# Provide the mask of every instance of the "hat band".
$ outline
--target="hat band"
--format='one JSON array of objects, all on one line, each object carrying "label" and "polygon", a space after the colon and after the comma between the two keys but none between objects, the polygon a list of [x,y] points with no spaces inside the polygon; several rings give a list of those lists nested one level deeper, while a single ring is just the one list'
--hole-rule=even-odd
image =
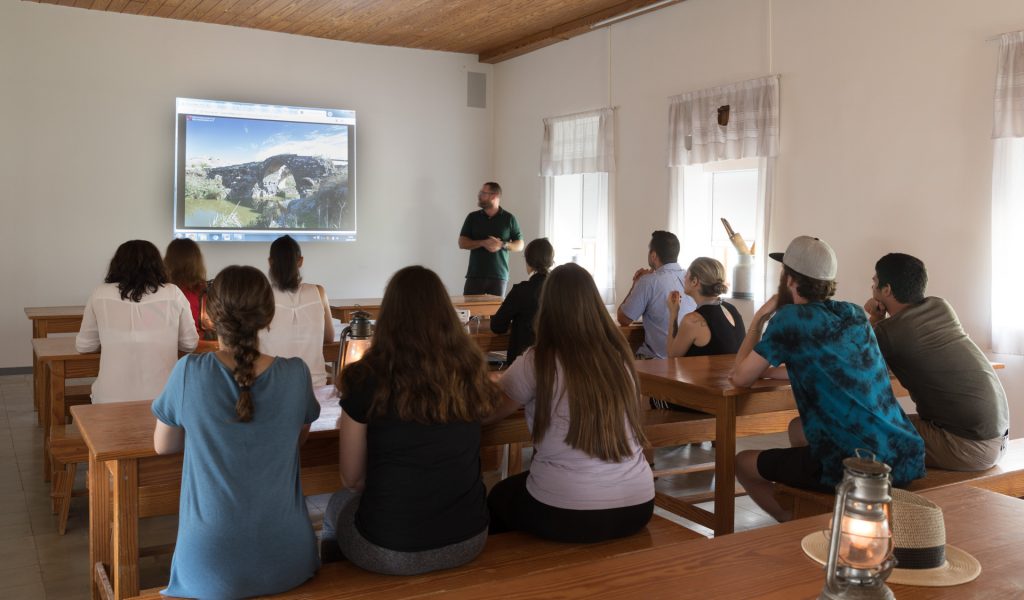
[{"label": "hat band", "polygon": [[945,545],[925,548],[895,548],[893,554],[897,561],[896,568],[901,569],[930,569],[940,567],[945,563]]}]

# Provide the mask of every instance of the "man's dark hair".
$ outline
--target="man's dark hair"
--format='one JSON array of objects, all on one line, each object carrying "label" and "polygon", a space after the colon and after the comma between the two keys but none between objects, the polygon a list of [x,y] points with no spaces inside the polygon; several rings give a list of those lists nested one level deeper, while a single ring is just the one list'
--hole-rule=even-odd
[{"label": "man's dark hair", "polygon": [[538,273],[547,273],[550,269],[554,260],[554,249],[550,242],[547,238],[538,238],[531,241],[526,247],[524,253],[526,264]]},{"label": "man's dark hair", "polygon": [[797,272],[783,264],[783,277],[788,276],[793,278],[796,284],[796,291],[803,298],[810,302],[821,302],[829,299],[835,294],[837,285],[835,280],[821,280],[812,278]]},{"label": "man's dark hair", "polygon": [[151,242],[144,240],[130,240],[119,246],[110,262],[104,282],[117,284],[121,299],[139,302],[146,293],[154,293],[168,281],[163,260],[158,249]]},{"label": "man's dark hair", "polygon": [[927,273],[924,263],[918,258],[902,253],[891,253],[884,256],[876,262],[875,268],[878,290],[889,285],[894,298],[899,302],[905,304],[911,304],[923,301],[928,279]]},{"label": "man's dark hair", "polygon": [[488,188],[488,190],[500,197],[502,193],[501,186],[496,182],[490,181],[492,182],[487,182],[483,185]]},{"label": "man's dark hair", "polygon": [[663,264],[673,263],[677,262],[680,250],[680,243],[676,235],[667,231],[658,230],[653,232],[649,246],[649,249],[654,251],[658,257],[659,261]]}]

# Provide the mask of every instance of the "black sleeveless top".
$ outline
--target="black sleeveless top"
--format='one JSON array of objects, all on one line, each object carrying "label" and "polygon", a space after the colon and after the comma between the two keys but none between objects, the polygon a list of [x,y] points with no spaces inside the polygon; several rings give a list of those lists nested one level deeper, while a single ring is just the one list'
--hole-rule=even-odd
[{"label": "black sleeveless top", "polygon": [[[710,342],[704,346],[691,345],[685,356],[704,356],[709,355],[732,354],[737,353],[745,335],[745,328],[742,317],[733,305],[724,301],[720,304],[706,304],[699,307],[694,311],[705,319],[711,334]],[[733,319],[735,324],[730,324],[724,313],[723,308],[729,312]]]}]

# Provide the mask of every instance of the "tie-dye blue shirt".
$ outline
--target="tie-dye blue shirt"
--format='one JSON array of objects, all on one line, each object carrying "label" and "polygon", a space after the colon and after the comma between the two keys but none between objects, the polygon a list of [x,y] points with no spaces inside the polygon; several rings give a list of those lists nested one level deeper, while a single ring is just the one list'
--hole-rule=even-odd
[{"label": "tie-dye blue shirt", "polygon": [[786,305],[779,309],[771,320],[755,351],[773,366],[786,365],[805,434],[813,453],[822,465],[821,483],[829,485],[838,484],[843,474],[842,460],[853,455],[856,448],[864,448],[875,452],[878,459],[892,467],[892,479],[896,485],[904,485],[925,475],[923,441],[894,398],[888,372],[872,329],[862,308],[852,303],[830,300],[799,305]]}]

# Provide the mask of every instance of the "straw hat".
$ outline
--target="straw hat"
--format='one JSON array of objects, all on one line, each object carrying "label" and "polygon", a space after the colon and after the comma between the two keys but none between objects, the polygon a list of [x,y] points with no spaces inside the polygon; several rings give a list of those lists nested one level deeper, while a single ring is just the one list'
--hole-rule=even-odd
[{"label": "straw hat", "polygon": [[[967,583],[977,578],[981,572],[981,565],[973,556],[954,546],[946,544],[945,528],[941,509],[929,500],[907,491],[893,488],[892,492],[891,519],[896,567],[888,578],[887,582],[912,586],[946,587]],[[811,558],[822,565],[826,564],[829,544],[826,530],[807,535],[801,542],[802,549]]]}]

